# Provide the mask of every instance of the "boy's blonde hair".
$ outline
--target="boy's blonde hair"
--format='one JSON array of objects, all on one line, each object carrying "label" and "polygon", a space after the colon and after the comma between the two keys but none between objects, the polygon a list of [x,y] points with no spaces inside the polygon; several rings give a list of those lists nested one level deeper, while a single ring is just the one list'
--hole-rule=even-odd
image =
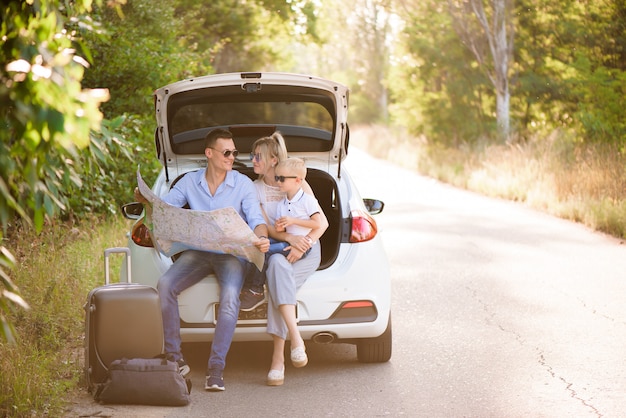
[{"label": "boy's blonde hair", "polygon": [[281,171],[287,171],[286,175],[297,175],[300,179],[304,180],[306,176],[307,170],[305,163],[301,158],[290,157],[281,161],[277,164],[276,169],[280,168]]}]

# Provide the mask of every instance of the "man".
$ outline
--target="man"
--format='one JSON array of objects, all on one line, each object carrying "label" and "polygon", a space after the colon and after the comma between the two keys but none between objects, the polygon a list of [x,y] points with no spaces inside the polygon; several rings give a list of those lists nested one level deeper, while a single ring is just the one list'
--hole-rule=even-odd
[{"label": "man", "polygon": [[[233,255],[202,251],[186,250],[159,280],[158,285],[164,326],[165,350],[168,357],[178,363],[181,374],[186,375],[191,371],[181,354],[180,320],[178,305],[178,295],[184,290],[197,283],[207,275],[214,273],[220,286],[220,306],[207,369],[205,389],[212,391],[224,391],[223,373],[226,357],[232,341],[240,306],[239,298],[246,272],[251,264]],[[206,169],[186,174],[170,191],[162,200],[174,206],[182,207],[187,203],[192,210],[209,211],[227,207],[234,207],[259,238],[254,244],[261,252],[267,252],[269,248],[268,232],[254,185],[248,177],[232,169],[237,152],[231,132],[221,129],[215,129],[207,134],[205,152],[207,163]],[[146,199],[135,188],[135,197],[138,201],[146,203]]]}]

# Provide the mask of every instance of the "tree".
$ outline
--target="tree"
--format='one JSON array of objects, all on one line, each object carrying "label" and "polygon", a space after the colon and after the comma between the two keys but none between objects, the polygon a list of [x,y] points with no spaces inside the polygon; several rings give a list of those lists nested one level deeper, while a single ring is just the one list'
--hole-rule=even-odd
[{"label": "tree", "polygon": [[234,0],[215,0],[211,2],[199,2],[195,0],[176,0],[177,4],[175,14],[185,22],[185,30],[180,39],[180,44],[195,50],[204,68],[210,68],[212,72],[217,73],[240,71],[268,71],[280,69],[285,70],[291,63],[290,44],[296,41],[317,39],[315,1],[297,1],[273,0],[245,2]]},{"label": "tree", "polygon": [[84,86],[93,87],[106,86],[110,93],[111,99],[102,105],[102,110],[106,118],[113,118],[123,114],[140,115],[153,121],[153,91],[163,85],[209,71],[210,67],[202,67],[197,49],[180,46],[180,39],[185,30],[185,17],[176,15],[177,0],[162,0],[157,2],[149,0],[134,0],[123,6],[120,14],[108,6],[96,7],[90,16],[99,22],[98,32],[90,31],[83,34],[83,43],[90,52],[90,60],[92,64],[85,72],[82,82]]},{"label": "tree", "polygon": [[390,57],[394,13],[391,0],[342,0],[321,2],[317,19],[317,44],[300,45],[299,59],[296,64],[299,70],[333,79],[350,86],[350,97],[351,121],[359,123],[385,123],[389,122],[388,109],[389,90],[386,83]]},{"label": "tree", "polygon": [[562,0],[557,3],[547,0],[518,0],[515,58],[516,73],[512,96],[512,109],[518,112],[521,128],[532,133],[550,131],[554,129],[569,130],[578,141],[610,142],[621,143],[626,142],[626,124],[623,117],[624,97],[626,86],[626,36],[623,17],[626,12],[626,6],[622,0],[613,1],[583,2],[572,0]]},{"label": "tree", "polygon": [[[99,105],[108,98],[108,91],[99,89],[82,89],[81,81],[87,61],[75,53],[77,32],[67,24],[71,19],[81,23],[81,27],[90,28],[92,23],[86,16],[92,1],[86,0],[63,2],[56,0],[41,0],[36,2],[4,2],[1,9],[2,24],[0,28],[0,62],[8,63],[0,69],[0,118],[2,125],[0,132],[0,238],[4,236],[10,223],[17,217],[33,224],[37,231],[41,231],[46,216],[51,216],[66,207],[67,197],[63,195],[64,188],[81,182],[76,166],[77,152],[91,144],[90,130],[98,130],[102,119]],[[7,316],[14,306],[28,308],[6,271],[13,267],[15,260],[6,247],[0,245],[0,339],[15,342],[15,329]]]},{"label": "tree", "polygon": [[[513,55],[513,43],[512,6],[513,0],[492,0],[487,3],[487,10],[484,6],[483,0],[448,0],[449,10],[454,22],[454,28],[465,45],[471,50],[479,64],[495,88],[496,102],[496,114],[499,136],[507,142],[511,139],[510,130],[510,103],[509,72]],[[470,17],[474,16],[475,20]]]},{"label": "tree", "polygon": [[357,73],[357,83],[352,87],[356,104],[353,108],[357,121],[366,121],[388,123],[388,93],[385,83],[389,65],[390,54],[389,41],[391,30],[391,22],[392,12],[389,0],[357,0],[353,7],[346,9],[351,11],[348,18],[352,23],[351,50],[361,52],[352,57],[352,67]]},{"label": "tree", "polygon": [[475,141],[493,128],[495,123],[490,111],[493,101],[489,99],[493,90],[484,73],[479,70],[472,53],[459,42],[459,38],[452,29],[451,17],[445,4],[437,0],[404,0],[399,4],[398,15],[402,17],[404,27],[399,36],[391,72],[387,75],[388,85],[391,90],[390,111],[394,122],[405,128],[414,135],[424,135],[429,141],[455,146],[461,143]]}]

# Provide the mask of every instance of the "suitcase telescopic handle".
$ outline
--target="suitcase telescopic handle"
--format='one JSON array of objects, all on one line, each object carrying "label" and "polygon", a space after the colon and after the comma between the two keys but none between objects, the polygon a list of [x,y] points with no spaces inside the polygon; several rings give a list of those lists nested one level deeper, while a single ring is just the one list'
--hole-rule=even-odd
[{"label": "suitcase telescopic handle", "polygon": [[114,253],[122,253],[125,255],[126,269],[126,274],[127,282],[130,283],[132,282],[131,277],[131,255],[129,247],[114,247],[112,248],[108,248],[104,250],[104,258],[105,280],[105,284],[110,284],[110,255]]}]

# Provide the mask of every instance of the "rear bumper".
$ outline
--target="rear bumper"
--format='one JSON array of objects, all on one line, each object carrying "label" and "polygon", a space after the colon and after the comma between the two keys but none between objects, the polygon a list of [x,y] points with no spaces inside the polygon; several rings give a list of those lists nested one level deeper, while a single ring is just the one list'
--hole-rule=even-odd
[{"label": "rear bumper", "polygon": [[[323,342],[349,342],[353,340],[367,338],[375,338],[383,334],[388,324],[389,312],[379,313],[375,321],[361,322],[339,323],[335,320],[330,319],[325,321],[300,321],[298,327],[303,339],[317,341],[319,336],[333,336]],[[181,324],[181,338],[183,342],[208,342],[212,341],[215,329],[214,325],[201,324]],[[251,341],[270,341],[272,336],[267,333],[265,325],[238,324],[233,339],[238,342]]]}]

